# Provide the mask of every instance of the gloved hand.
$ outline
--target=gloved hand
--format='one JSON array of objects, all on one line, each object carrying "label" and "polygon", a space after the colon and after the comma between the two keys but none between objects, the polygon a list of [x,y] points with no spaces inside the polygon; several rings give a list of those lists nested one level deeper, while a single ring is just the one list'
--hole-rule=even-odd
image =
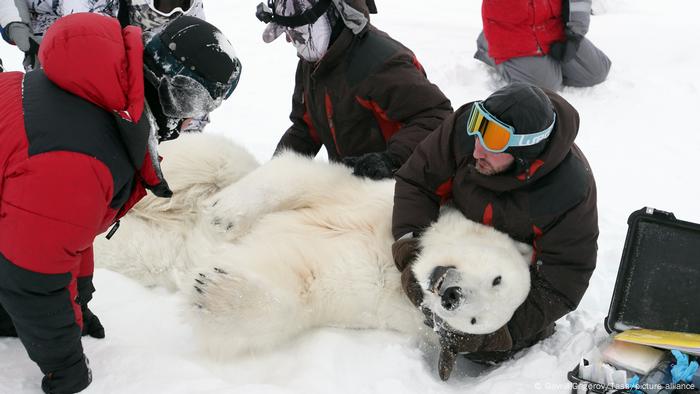
[{"label": "gloved hand", "polygon": [[693,377],[699,367],[699,365],[697,361],[690,362],[687,354],[683,353],[678,350],[674,349],[672,353],[676,361],[671,369],[672,381],[673,384],[684,383],[688,383],[692,382]]},{"label": "gloved hand", "polygon": [[418,239],[412,237],[410,238],[403,238],[396,241],[392,245],[392,254],[396,267],[402,273],[401,278],[402,287],[409,299],[415,306],[420,308],[423,300],[422,290],[411,269],[411,266],[420,252],[420,245]]},{"label": "gloved hand", "polygon": [[105,338],[105,331],[98,317],[91,312],[87,305],[83,307],[81,304],[81,308],[83,316],[83,325],[82,336],[88,335],[94,338],[100,339]]},{"label": "gloved hand", "polygon": [[353,168],[353,174],[357,176],[367,177],[371,179],[378,180],[392,177],[395,170],[399,167],[397,161],[390,156],[387,152],[373,152],[357,156],[350,156],[346,157],[341,161],[347,166]]},{"label": "gloved hand", "polygon": [[575,35],[568,35],[566,41],[562,42],[555,42],[550,45],[549,55],[562,63],[566,63],[575,58],[579,48],[582,37]]},{"label": "gloved hand", "polygon": [[77,393],[88,387],[92,380],[92,376],[88,360],[83,354],[83,357],[75,364],[67,368],[60,370],[46,373],[42,380],[42,390],[47,394],[60,394]]},{"label": "gloved hand", "polygon": [[80,304],[83,317],[83,324],[82,335],[84,336],[88,335],[94,338],[100,339],[105,337],[105,331],[99,319],[88,307],[88,303],[92,298],[92,294],[95,290],[95,289],[92,283],[92,276],[85,277],[79,277],[77,281],[78,298],[77,301]]},{"label": "gloved hand", "polygon": [[418,239],[413,237],[402,238],[396,241],[392,245],[392,255],[397,269],[402,272],[414,262],[420,252],[420,244]]},{"label": "gloved hand", "polygon": [[25,57],[23,64],[26,71],[30,71],[36,68],[40,67],[38,56],[38,52],[40,39],[35,36],[31,28],[27,24],[20,22],[11,22],[6,28],[8,37],[13,41],[18,48],[25,53]]},{"label": "gloved hand", "polygon": [[443,322],[439,322],[437,330],[441,349],[439,358],[438,369],[440,378],[444,381],[448,380],[455,365],[458,355],[463,353],[507,351],[511,349],[513,345],[511,335],[506,325],[495,332],[490,334],[469,334],[456,332],[452,330]]}]

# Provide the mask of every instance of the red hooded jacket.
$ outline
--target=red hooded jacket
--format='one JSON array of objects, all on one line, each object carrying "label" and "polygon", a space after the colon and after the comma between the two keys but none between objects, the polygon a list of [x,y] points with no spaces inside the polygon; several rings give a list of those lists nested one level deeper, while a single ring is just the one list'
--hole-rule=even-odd
[{"label": "red hooded jacket", "polygon": [[[142,43],[140,29],[135,27],[121,28],[116,19],[88,13],[70,15],[59,20],[46,33],[38,55],[44,68],[24,74],[16,72],[0,73],[0,230],[0,268],[9,265],[36,274],[70,274],[69,291],[77,324],[83,324],[80,309],[75,302],[77,277],[93,275],[92,243],[95,236],[103,232],[141,198],[146,194],[144,188],[163,186],[146,148],[149,131],[144,110]],[[6,276],[0,279],[0,287],[19,286]]]},{"label": "red hooded jacket", "polygon": [[550,45],[554,42],[563,42],[566,38],[562,13],[562,2],[567,0],[483,0],[482,7],[483,30],[488,46],[488,54],[498,64],[515,57],[536,56],[543,56],[549,53]]}]

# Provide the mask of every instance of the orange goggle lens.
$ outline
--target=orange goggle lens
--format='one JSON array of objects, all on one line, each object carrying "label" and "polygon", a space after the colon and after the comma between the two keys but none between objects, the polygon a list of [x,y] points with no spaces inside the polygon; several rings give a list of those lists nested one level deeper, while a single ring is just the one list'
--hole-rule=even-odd
[{"label": "orange goggle lens", "polygon": [[504,150],[507,146],[510,139],[511,135],[508,130],[497,124],[493,122],[486,121],[486,125],[485,130],[482,134],[483,141],[485,146],[490,150],[497,151]]},{"label": "orange goggle lens", "polygon": [[468,123],[467,131],[469,135],[473,135],[478,134],[485,148],[494,152],[501,152],[506,149],[512,135],[511,131],[503,125],[489,118],[481,107],[480,103],[475,103],[472,109]]}]

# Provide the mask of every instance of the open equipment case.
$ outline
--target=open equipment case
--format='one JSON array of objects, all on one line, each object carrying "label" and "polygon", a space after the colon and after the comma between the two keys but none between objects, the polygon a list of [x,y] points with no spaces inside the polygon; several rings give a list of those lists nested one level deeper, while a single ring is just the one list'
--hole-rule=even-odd
[{"label": "open equipment case", "polygon": [[[682,332],[700,334],[700,224],[678,220],[672,213],[650,208],[644,208],[632,213],[628,220],[628,230],[608,314],[605,320],[605,329],[612,334],[635,328]],[[568,380],[575,384],[572,393],[644,393],[644,390],[618,389],[579,378],[579,365],[567,374]],[[661,393],[700,392],[693,390],[667,391]],[[587,388],[577,392],[577,386]]]}]

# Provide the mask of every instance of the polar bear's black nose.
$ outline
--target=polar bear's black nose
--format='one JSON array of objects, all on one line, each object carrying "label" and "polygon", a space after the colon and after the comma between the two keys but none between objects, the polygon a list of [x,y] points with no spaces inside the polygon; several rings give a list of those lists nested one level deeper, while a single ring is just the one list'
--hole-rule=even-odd
[{"label": "polar bear's black nose", "polygon": [[441,304],[445,309],[450,311],[456,309],[460,304],[463,298],[461,287],[454,286],[446,289],[441,298]]}]

